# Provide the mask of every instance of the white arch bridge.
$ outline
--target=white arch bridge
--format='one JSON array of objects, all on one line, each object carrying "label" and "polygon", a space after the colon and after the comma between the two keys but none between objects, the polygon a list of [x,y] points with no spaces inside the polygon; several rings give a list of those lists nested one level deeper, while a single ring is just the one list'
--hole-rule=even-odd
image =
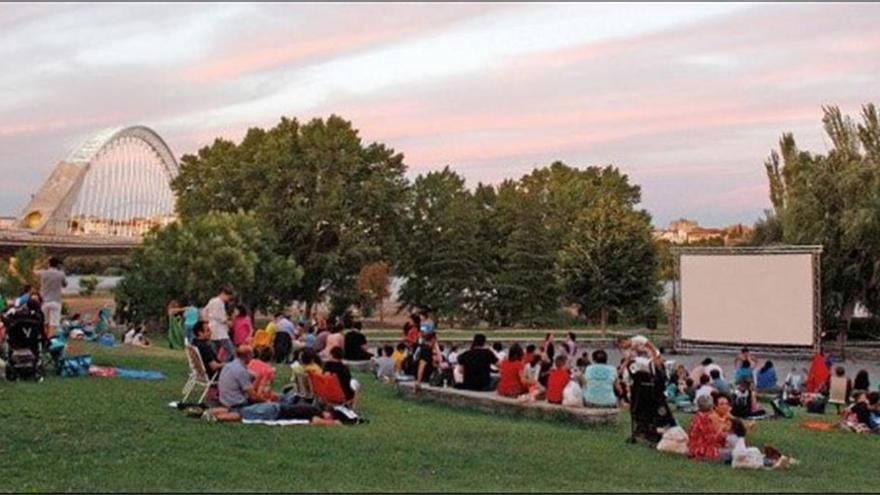
[{"label": "white arch bridge", "polygon": [[140,241],[141,236],[154,226],[164,225],[174,220],[175,197],[169,183],[178,174],[178,164],[171,150],[158,134],[144,125],[108,129],[96,134],[57,165],[51,174],[18,217],[14,230],[0,231],[0,248],[24,245],[40,245],[51,250],[65,245],[64,252],[76,251],[77,246],[90,252],[104,252],[99,246],[106,245],[109,251],[126,250]]}]

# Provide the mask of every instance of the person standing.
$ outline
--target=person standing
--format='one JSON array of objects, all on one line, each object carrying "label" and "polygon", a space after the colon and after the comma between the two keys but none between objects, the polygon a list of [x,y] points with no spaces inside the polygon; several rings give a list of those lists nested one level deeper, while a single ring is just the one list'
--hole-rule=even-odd
[{"label": "person standing", "polygon": [[54,336],[56,329],[60,326],[60,322],[62,309],[62,289],[67,286],[66,275],[62,267],[62,260],[56,257],[50,257],[47,269],[35,269],[34,274],[39,278],[40,284],[40,294],[43,301],[42,308],[46,324],[46,337],[50,338]]},{"label": "person standing", "polygon": [[218,292],[218,295],[211,299],[205,307],[204,314],[211,331],[211,338],[212,344],[217,352],[222,348],[225,354],[222,358],[226,363],[234,358],[235,350],[229,335],[229,318],[226,307],[226,303],[232,299],[232,293],[227,287],[221,287]]}]

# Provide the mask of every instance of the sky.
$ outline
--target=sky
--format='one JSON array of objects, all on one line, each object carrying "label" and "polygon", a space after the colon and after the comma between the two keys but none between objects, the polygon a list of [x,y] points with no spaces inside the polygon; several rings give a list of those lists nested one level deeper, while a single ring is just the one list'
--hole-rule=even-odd
[{"label": "sky", "polygon": [[515,178],[557,159],[578,167],[614,164],[641,186],[643,203],[658,227],[683,216],[714,226],[755,222],[769,205],[763,162],[783,132],[793,132],[801,148],[823,153],[830,146],[821,129],[822,105],[835,105],[855,116],[864,103],[880,101],[880,4],[727,4],[416,3],[33,4],[0,4],[0,215],[17,215],[58,162],[90,136],[106,127],[141,124],[157,130],[179,159],[221,137],[239,141],[249,127],[272,127],[283,115],[304,120],[336,114],[352,121],[365,142],[380,141],[404,154],[410,177],[449,165],[472,186]]}]

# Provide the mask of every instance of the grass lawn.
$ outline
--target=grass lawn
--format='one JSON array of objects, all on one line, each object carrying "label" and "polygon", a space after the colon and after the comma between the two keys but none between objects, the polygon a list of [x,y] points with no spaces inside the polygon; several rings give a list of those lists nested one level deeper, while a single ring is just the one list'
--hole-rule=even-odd
[{"label": "grass lawn", "polygon": [[108,378],[50,378],[42,384],[0,382],[0,422],[2,426],[0,491],[747,491],[877,491],[875,471],[880,457],[880,436],[861,436],[840,431],[818,432],[799,429],[800,415],[794,420],[761,422],[752,438],[756,443],[770,442],[803,462],[784,472],[742,471],[624,444],[629,428],[628,416],[622,414],[616,427],[585,429],[562,423],[519,419],[399,400],[391,387],[380,385],[367,376],[358,376],[364,384],[363,412],[370,420],[369,424],[349,427],[272,427],[209,423],[187,417],[165,405],[178,398],[186,374],[183,353],[159,349],[141,350],[87,346],[98,364],[163,370],[170,378],[157,382]]}]

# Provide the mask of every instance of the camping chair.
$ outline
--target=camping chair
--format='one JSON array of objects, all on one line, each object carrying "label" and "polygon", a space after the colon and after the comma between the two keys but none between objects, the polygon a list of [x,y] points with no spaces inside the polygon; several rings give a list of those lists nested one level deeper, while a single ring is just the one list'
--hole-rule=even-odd
[{"label": "camping chair", "polygon": [[313,394],[322,402],[330,406],[345,405],[350,405],[351,401],[347,400],[343,390],[336,375],[332,373],[309,373],[308,376]]},{"label": "camping chair", "polygon": [[260,329],[255,332],[253,340],[253,347],[254,349],[262,347],[272,347],[272,336],[268,331],[264,329]]},{"label": "camping chair", "polygon": [[830,383],[829,398],[828,403],[833,404],[836,406],[838,414],[840,413],[841,406],[846,406],[848,397],[847,398],[848,379],[844,376],[835,376],[831,376]]},{"label": "camping chair", "polygon": [[204,387],[199,399],[199,403],[203,402],[209,390],[216,382],[216,373],[214,378],[209,378],[204,364],[198,351],[194,346],[187,344],[185,350],[190,370],[189,378],[183,388],[183,397],[182,402],[186,403],[190,396],[197,386]]},{"label": "camping chair", "polygon": [[292,391],[297,395],[304,398],[309,399],[315,396],[308,374],[292,374],[291,381],[284,389],[284,394]]}]

